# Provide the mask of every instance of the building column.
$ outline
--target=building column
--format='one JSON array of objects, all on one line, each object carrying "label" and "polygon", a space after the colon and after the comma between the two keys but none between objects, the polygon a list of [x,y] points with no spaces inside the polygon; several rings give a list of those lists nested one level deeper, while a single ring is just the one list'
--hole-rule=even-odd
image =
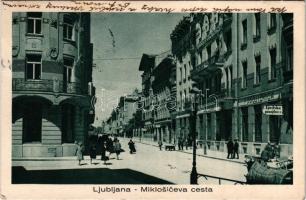
[{"label": "building column", "polygon": [[170,138],[170,134],[168,124],[167,125],[166,123],[165,128],[166,142],[171,143]]},{"label": "building column", "polygon": [[253,142],[255,137],[255,115],[254,106],[249,106],[248,109],[248,140],[249,142]]},{"label": "building column", "polygon": [[269,120],[269,116],[264,114],[263,112],[262,115],[262,142],[267,143],[268,143],[270,139]]},{"label": "building column", "polygon": [[211,127],[212,131],[211,135],[212,133],[211,137],[211,140],[215,141],[216,139],[216,133],[217,129],[216,125],[217,127],[216,116],[216,112],[212,112],[214,113],[211,113],[211,123],[212,121]]},{"label": "building column", "polygon": [[207,127],[208,129],[207,124],[207,115],[205,114],[203,114],[203,138],[206,142],[207,140]]},{"label": "building column", "polygon": [[232,139],[238,139],[240,142],[241,140],[239,136],[239,134],[240,130],[239,132],[240,127],[238,121],[240,120],[239,111],[237,108],[234,108],[234,112],[232,112],[232,136],[231,134]]}]

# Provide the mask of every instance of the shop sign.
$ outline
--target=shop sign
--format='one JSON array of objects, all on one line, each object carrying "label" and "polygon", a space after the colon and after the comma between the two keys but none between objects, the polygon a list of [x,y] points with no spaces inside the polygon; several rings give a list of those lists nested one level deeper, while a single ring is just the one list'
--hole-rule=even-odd
[{"label": "shop sign", "polygon": [[263,102],[268,102],[276,100],[280,98],[280,94],[272,94],[270,95],[263,96],[261,95],[256,95],[248,98],[243,101],[240,101],[238,104],[238,106],[246,106],[258,104],[265,103]]},{"label": "shop sign", "polygon": [[263,111],[264,114],[269,115],[283,115],[283,107],[279,105],[266,105],[268,106],[264,106]]}]

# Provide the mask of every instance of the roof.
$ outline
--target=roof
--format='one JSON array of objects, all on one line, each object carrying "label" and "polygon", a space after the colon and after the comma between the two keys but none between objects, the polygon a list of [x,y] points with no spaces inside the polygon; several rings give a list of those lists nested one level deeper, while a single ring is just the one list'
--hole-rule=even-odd
[{"label": "roof", "polygon": [[150,54],[143,54],[141,59],[139,67],[139,71],[146,71],[144,70],[148,67],[153,67],[155,63],[155,59],[156,55]]}]

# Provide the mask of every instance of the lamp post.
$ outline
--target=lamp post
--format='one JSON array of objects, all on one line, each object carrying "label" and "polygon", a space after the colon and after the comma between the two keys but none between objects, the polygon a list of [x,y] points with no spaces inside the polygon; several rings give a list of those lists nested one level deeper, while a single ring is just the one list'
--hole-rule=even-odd
[{"label": "lamp post", "polygon": [[196,123],[198,107],[198,103],[197,101],[198,95],[201,95],[201,90],[195,87],[193,87],[190,92],[190,93],[194,94],[194,108],[191,113],[190,118],[190,129],[192,134],[193,146],[193,155],[192,168],[190,176],[190,184],[198,184],[197,180],[198,176],[196,168]]}]

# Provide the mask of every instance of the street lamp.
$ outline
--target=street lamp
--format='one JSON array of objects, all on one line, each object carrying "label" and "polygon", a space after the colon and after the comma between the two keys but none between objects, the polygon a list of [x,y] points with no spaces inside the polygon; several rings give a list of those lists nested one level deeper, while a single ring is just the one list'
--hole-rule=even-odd
[{"label": "street lamp", "polygon": [[191,94],[194,94],[194,108],[191,113],[190,118],[190,129],[192,134],[193,144],[193,157],[192,168],[190,176],[190,184],[197,184],[197,180],[198,176],[196,168],[196,123],[198,107],[198,103],[197,101],[198,95],[201,95],[201,89],[200,91],[197,87],[193,86],[193,87],[190,91]]}]

